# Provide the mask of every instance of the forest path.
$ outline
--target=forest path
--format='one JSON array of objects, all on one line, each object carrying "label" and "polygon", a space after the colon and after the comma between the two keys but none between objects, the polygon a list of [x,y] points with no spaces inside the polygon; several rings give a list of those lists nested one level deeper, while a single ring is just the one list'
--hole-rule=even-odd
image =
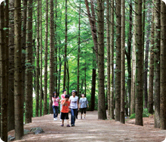
[{"label": "forest path", "polygon": [[[29,130],[34,127],[41,127],[44,131],[44,133],[36,135],[34,134],[28,134],[24,136],[23,136],[22,140],[16,141],[19,142],[66,142],[64,141],[71,142],[124,142],[160,142],[164,140],[166,135],[166,131],[158,129],[154,129],[152,124],[153,122],[149,123],[149,119],[153,120],[153,118],[145,118],[148,119],[147,122],[148,125],[143,126],[138,126],[128,123],[133,123],[133,120],[129,120],[126,124],[121,124],[120,122],[116,122],[113,120],[98,120],[97,117],[97,111],[92,112],[88,110],[87,114],[87,118],[82,120],[80,118],[80,112],[76,122],[76,126],[74,127],[66,127],[66,121],[65,123],[65,127],[60,127],[61,123],[59,119],[56,121],[53,120],[52,115],[47,115],[40,117],[34,117],[32,123],[31,123],[24,125],[24,129],[28,129]],[[14,135],[14,131],[10,131],[9,133],[10,135]]]}]

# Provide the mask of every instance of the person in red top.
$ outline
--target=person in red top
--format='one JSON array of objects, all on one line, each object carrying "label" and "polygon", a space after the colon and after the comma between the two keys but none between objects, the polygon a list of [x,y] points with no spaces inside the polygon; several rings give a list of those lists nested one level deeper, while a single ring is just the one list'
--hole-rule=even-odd
[{"label": "person in red top", "polygon": [[62,125],[61,125],[63,128],[64,124],[64,119],[68,120],[67,121],[67,127],[70,127],[69,122],[69,117],[68,116],[70,103],[69,99],[69,95],[65,95],[65,99],[61,101],[62,106],[61,113]]}]

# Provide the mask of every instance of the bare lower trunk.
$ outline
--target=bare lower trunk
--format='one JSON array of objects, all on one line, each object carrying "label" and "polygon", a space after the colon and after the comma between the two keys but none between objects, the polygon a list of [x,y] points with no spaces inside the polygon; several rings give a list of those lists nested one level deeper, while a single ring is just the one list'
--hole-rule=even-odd
[{"label": "bare lower trunk", "polygon": [[114,0],[112,0],[111,3],[111,33],[110,31],[111,35],[111,40],[109,41],[111,41],[110,45],[111,51],[111,58],[110,56],[111,60],[110,62],[111,66],[111,70],[110,68],[111,72],[111,79],[110,83],[111,81],[111,87],[110,85],[111,90],[110,97],[110,118],[114,119]]},{"label": "bare lower trunk", "polygon": [[149,75],[149,89],[148,104],[148,110],[150,114],[153,114],[153,85],[154,71],[154,50],[153,52],[154,48],[154,10],[152,10],[153,12],[152,18],[151,31],[151,45],[150,56],[150,60]]},{"label": "bare lower trunk", "polygon": [[54,4],[53,0],[50,0],[50,32],[51,30],[50,37],[50,79],[49,94],[49,112],[52,113],[52,94],[54,90],[54,82],[53,78],[54,66],[53,68],[54,60],[54,14],[53,10]]},{"label": "bare lower trunk", "polygon": [[42,47],[43,49],[42,44],[42,38],[43,40],[42,35],[42,0],[40,2],[40,44],[41,42],[40,51],[40,115],[41,117],[43,113],[42,112],[42,104],[43,96],[42,81],[42,61],[43,63],[42,58]]},{"label": "bare lower trunk", "polygon": [[32,108],[33,98],[32,81],[32,73],[33,69],[32,62],[33,47],[32,34],[32,10],[33,10],[32,8],[33,0],[29,0],[28,5],[28,11],[27,15],[28,17],[27,28],[28,32],[27,37],[27,62],[29,65],[27,68],[26,73],[26,77],[27,75],[26,80],[27,80],[26,87],[26,91],[25,96],[26,94],[25,101],[25,123],[29,123],[32,122]]},{"label": "bare lower trunk", "polygon": [[121,22],[121,101],[120,116],[120,121],[121,123],[125,123],[125,109],[124,111],[125,106],[124,102],[125,96],[125,0],[122,0],[121,5],[122,12],[120,13],[122,13]]},{"label": "bare lower trunk", "polygon": [[116,24],[117,22],[116,28],[117,26],[116,31],[116,37],[117,35],[116,42],[116,70],[115,74],[116,72],[115,85],[115,119],[116,121],[120,121],[120,104],[121,88],[121,25],[120,27],[121,23],[121,0],[116,0]]},{"label": "bare lower trunk", "polygon": [[66,87],[66,67],[67,53],[67,30],[68,32],[67,25],[67,0],[65,0],[65,44],[64,55],[65,53],[64,58],[64,72],[63,85],[63,89],[67,88]]},{"label": "bare lower trunk", "polygon": [[77,94],[79,95],[80,94],[79,89],[79,82],[80,74],[79,70],[80,60],[80,32],[81,20],[80,22],[81,16],[81,0],[79,3],[79,19],[78,32],[79,32],[78,35],[78,49],[77,62]]},{"label": "bare lower trunk", "polygon": [[46,19],[45,34],[46,34],[45,37],[45,62],[44,77],[44,114],[45,116],[48,112],[47,107],[47,64],[48,62],[47,61],[48,49],[47,45],[48,47],[48,0],[46,0]]},{"label": "bare lower trunk", "polygon": [[136,55],[136,91],[135,89],[136,101],[135,107],[136,119],[135,124],[138,125],[143,125],[143,116],[142,118],[143,110],[143,63],[144,51],[142,43],[142,0],[136,0],[135,7],[135,37]]},{"label": "bare lower trunk", "polygon": [[10,21],[9,22],[9,28],[10,26],[9,35],[9,91],[8,89],[10,96],[8,99],[8,131],[13,130],[14,128],[14,17],[13,19],[14,15],[14,11],[10,9],[13,9],[14,7],[14,0],[10,0],[9,3],[9,9],[11,10],[9,14]]},{"label": "bare lower trunk", "polygon": [[37,60],[36,75],[36,116],[39,116],[39,74],[40,70],[39,69],[39,49],[40,45],[39,32],[39,26],[40,22],[39,24],[40,13],[39,9],[40,5],[40,0],[38,0],[37,3],[37,45],[36,56]]},{"label": "bare lower trunk", "polygon": [[154,123],[155,127],[155,128],[159,128],[160,126],[160,0],[154,0],[155,5],[155,9],[154,13],[155,17],[154,16],[155,28],[156,26],[155,31],[155,45],[156,43],[155,52],[154,61],[155,73],[154,71],[155,76],[155,80],[154,93],[154,97],[155,111],[155,115],[154,119],[155,125]]},{"label": "bare lower trunk", "polygon": [[[136,65],[136,54],[135,51],[136,51],[135,47],[136,49],[135,44],[135,32],[136,32],[134,28],[133,41],[132,56],[132,62],[131,77],[131,102],[130,106],[131,104],[130,109],[130,115],[134,113],[135,113],[135,79]],[[134,18],[134,27],[135,25],[135,16]]]},{"label": "bare lower trunk", "polygon": [[15,8],[14,13],[14,31],[15,37],[14,41],[15,45],[14,56],[14,97],[15,103],[14,101],[15,109],[15,136],[16,140],[20,140],[23,135],[23,108],[22,104],[21,83],[22,83],[21,78],[21,72],[22,68],[21,59],[21,50],[22,52],[21,45],[21,18],[20,20],[21,14],[21,0],[15,0],[14,5]]},{"label": "bare lower trunk", "polygon": [[160,57],[160,80],[161,78],[160,83],[160,128],[162,129],[166,129],[166,108],[165,110],[166,106],[166,98],[165,94],[166,90],[165,84],[166,86],[166,70],[165,72],[166,68],[166,5],[162,0],[161,5],[161,41],[161,45],[160,50],[161,48]]},{"label": "bare lower trunk", "polygon": [[[128,88],[127,86],[128,90],[129,97],[128,99],[126,95],[126,106],[127,104],[127,100],[130,100],[128,101],[129,111],[130,109],[129,114],[131,114],[131,59],[132,61],[131,56],[131,51],[132,47],[131,49],[132,43],[131,45],[132,41],[132,28],[133,24],[132,11],[133,13],[132,5],[132,1],[130,0],[130,6],[129,4],[130,10],[129,23],[129,27],[128,42],[127,41],[128,48],[128,52],[126,52],[127,62],[128,77],[128,82],[127,80]],[[127,112],[127,116],[128,114],[128,108],[126,108]]]},{"label": "bare lower trunk", "polygon": [[98,72],[99,84],[98,89],[99,87],[98,100],[98,119],[104,119],[106,118],[105,101],[104,84],[104,0],[97,0],[98,17],[98,54],[99,52],[98,57]]}]

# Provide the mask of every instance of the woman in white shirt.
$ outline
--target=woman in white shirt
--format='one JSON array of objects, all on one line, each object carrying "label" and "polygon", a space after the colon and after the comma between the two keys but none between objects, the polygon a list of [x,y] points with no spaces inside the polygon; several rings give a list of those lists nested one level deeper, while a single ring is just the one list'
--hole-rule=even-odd
[{"label": "woman in white shirt", "polygon": [[70,103],[71,117],[71,125],[72,127],[75,126],[75,123],[77,112],[79,108],[78,96],[76,96],[76,92],[74,89],[72,92],[72,97],[71,95],[69,99]]}]

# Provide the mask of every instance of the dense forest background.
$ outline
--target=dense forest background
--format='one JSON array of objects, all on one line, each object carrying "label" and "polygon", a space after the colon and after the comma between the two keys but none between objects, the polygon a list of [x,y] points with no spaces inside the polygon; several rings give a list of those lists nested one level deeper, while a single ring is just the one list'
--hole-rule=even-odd
[{"label": "dense forest background", "polygon": [[[54,91],[61,95],[63,89],[67,89],[67,93],[71,95],[71,90],[76,90],[79,97],[83,92],[88,99],[90,106],[89,111],[98,110],[98,119],[114,119],[125,124],[125,116],[134,116],[136,119],[136,125],[143,125],[143,118],[144,113],[154,114],[156,128],[166,129],[166,98],[165,94],[166,60],[166,4],[160,0],[103,0],[73,0],[69,1],[65,0],[5,0],[0,6],[0,80],[1,132],[1,137],[5,142],[7,138],[7,132],[15,128],[16,134],[16,139],[20,139],[23,134],[23,124],[32,122],[32,117],[37,117],[52,113],[52,102],[51,98]],[[105,113],[107,108],[108,114]]]}]

